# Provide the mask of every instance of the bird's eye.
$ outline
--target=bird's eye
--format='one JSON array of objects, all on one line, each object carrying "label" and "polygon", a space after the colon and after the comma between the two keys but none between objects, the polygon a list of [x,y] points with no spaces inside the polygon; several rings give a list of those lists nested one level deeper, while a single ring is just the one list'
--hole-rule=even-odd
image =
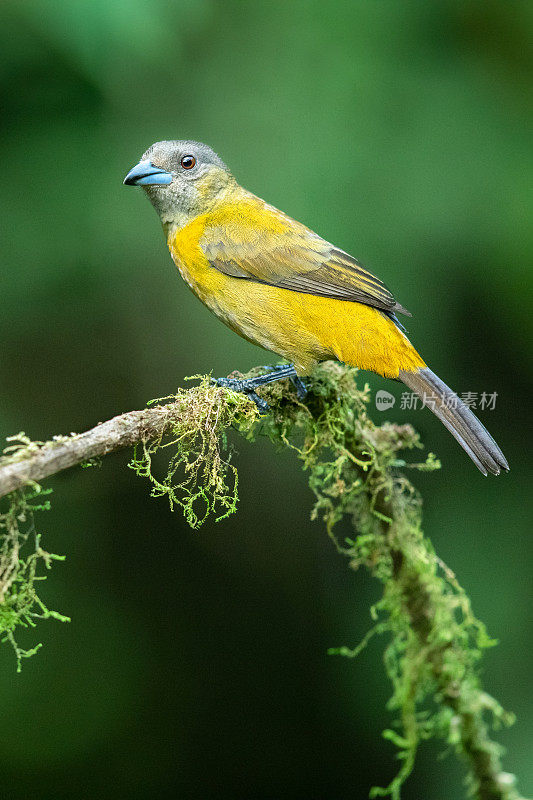
[{"label": "bird's eye", "polygon": [[181,167],[186,170],[192,169],[196,164],[196,160],[194,156],[190,155],[186,155],[181,158]]}]

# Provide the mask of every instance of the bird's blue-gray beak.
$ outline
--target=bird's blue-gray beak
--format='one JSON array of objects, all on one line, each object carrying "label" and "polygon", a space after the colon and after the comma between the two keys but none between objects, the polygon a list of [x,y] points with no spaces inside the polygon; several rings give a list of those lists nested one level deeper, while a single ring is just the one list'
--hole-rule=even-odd
[{"label": "bird's blue-gray beak", "polygon": [[140,186],[159,184],[170,184],[172,180],[172,175],[167,171],[152,164],[149,160],[140,162],[129,171],[123,182],[125,185]]}]

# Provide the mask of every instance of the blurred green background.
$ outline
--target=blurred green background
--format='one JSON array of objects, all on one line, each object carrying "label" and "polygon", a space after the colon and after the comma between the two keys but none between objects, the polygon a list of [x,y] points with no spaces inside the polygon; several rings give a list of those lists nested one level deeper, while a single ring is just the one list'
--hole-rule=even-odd
[{"label": "blurred green background", "polygon": [[[497,479],[483,479],[442,426],[427,412],[373,411],[375,419],[411,420],[443,462],[442,472],[415,477],[425,499],[425,530],[472,597],[475,610],[501,644],[484,659],[485,687],[518,715],[516,726],[499,737],[508,749],[504,767],[520,776],[522,793],[533,793],[533,654],[530,435],[533,234],[532,71],[533,4],[529,2],[367,2],[195,0],[5,0],[0,7],[2,50],[0,57],[2,180],[1,202],[0,436],[23,430],[34,439],[78,430],[174,390],[189,373],[219,374],[276,360],[235,336],[204,309],[175,274],[155,215],[141,191],[122,187],[122,178],[154,140],[191,137],[213,145],[244,185],[363,260],[413,313],[408,331],[433,369],[459,392],[498,392],[496,409],[479,413],[508,456],[513,471]],[[39,521],[48,550],[69,555],[42,589],[47,604],[73,616],[70,626],[47,621],[21,642],[45,644],[18,676],[9,647],[0,649],[0,775],[10,797],[57,798],[365,798],[370,785],[387,781],[395,772],[394,749],[379,736],[390,720],[385,705],[389,692],[381,661],[384,642],[376,640],[356,662],[326,656],[327,646],[355,645],[370,625],[368,609],[378,589],[365,575],[352,573],[309,513],[312,499],[296,459],[263,443],[237,442],[241,505],[237,516],[194,532],[125,467],[128,454],[108,456],[100,470],[74,470],[53,480],[53,510]],[[452,756],[438,761],[439,745],[424,745],[405,800],[449,800],[463,795],[461,770]],[[371,383],[401,396],[401,387],[376,378]]]}]

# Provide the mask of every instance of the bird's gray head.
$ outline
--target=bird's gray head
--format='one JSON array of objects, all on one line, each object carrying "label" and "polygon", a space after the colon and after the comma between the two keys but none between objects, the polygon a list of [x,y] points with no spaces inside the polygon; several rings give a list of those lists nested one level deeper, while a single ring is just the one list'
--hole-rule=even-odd
[{"label": "bird's gray head", "polygon": [[225,164],[213,150],[205,144],[189,140],[157,141],[143,154],[139,162],[125,177],[124,184],[143,187],[164,225],[176,225],[180,227],[198,215],[209,211],[218,200],[236,184]]}]

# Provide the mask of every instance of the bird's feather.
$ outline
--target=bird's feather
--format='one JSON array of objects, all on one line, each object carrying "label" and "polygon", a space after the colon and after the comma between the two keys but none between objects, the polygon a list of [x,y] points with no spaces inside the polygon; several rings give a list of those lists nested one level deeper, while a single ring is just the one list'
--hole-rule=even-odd
[{"label": "bird's feather", "polygon": [[200,240],[200,245],[211,266],[225,274],[237,278],[259,282],[302,293],[367,304],[389,313],[398,312],[410,315],[395,299],[384,283],[373,275],[354,258],[323,239],[309,229],[260,200],[252,196],[254,202],[249,203],[245,213],[229,215],[226,219],[217,219],[206,225]]}]

